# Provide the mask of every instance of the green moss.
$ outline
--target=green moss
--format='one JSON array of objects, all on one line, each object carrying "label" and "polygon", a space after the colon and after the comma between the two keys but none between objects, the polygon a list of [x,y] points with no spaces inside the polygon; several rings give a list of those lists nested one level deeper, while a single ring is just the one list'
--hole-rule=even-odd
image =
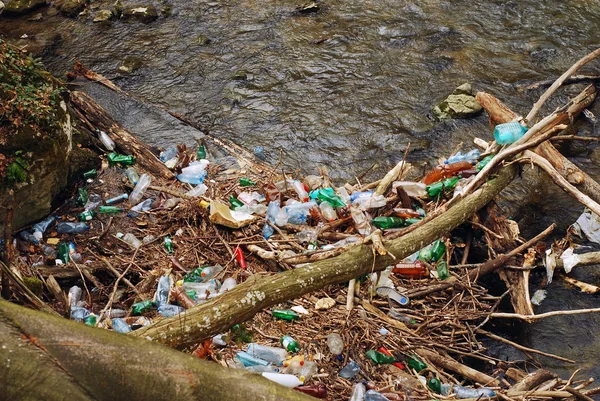
[{"label": "green moss", "polygon": [[26,287],[39,297],[42,293],[43,288],[43,284],[41,280],[37,278],[33,277],[25,277],[24,276],[23,281]]}]

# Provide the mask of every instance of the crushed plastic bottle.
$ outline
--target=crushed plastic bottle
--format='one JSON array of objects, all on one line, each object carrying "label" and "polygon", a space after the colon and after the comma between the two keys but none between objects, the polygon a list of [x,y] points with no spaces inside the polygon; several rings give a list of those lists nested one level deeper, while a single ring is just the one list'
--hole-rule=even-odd
[{"label": "crushed plastic bottle", "polygon": [[351,379],[355,376],[360,372],[360,368],[358,364],[354,361],[350,361],[339,373],[339,376],[346,379]]},{"label": "crushed plastic bottle", "polygon": [[158,282],[157,290],[155,296],[154,300],[156,305],[160,308],[160,306],[167,303],[170,290],[171,286],[171,281],[169,276],[161,276]]},{"label": "crushed plastic bottle", "polygon": [[291,310],[272,309],[272,316],[279,319],[284,320],[291,321],[298,320],[300,316],[295,312]]},{"label": "crushed plastic bottle", "polygon": [[445,162],[445,164],[449,164],[463,161],[467,161],[471,163],[475,163],[478,159],[480,156],[480,152],[478,149],[474,149],[464,154],[460,151],[453,155],[448,158]]},{"label": "crushed plastic bottle", "polygon": [[129,202],[131,205],[135,205],[139,203],[147,189],[151,185],[152,177],[147,174],[142,174],[137,184],[131,193],[129,197]]},{"label": "crushed plastic bottle", "polygon": [[247,353],[253,357],[265,360],[277,366],[281,366],[283,362],[287,357],[287,352],[284,348],[266,346],[255,343],[250,343],[247,347]]},{"label": "crushed plastic bottle", "polygon": [[497,394],[494,390],[487,388],[481,388],[475,389],[462,386],[458,385],[453,385],[453,391],[458,399],[473,398],[487,398],[493,397]]},{"label": "crushed plastic bottle", "polygon": [[354,193],[350,196],[354,206],[358,207],[359,209],[364,210],[383,207],[387,204],[386,198],[382,195],[374,195],[373,191],[368,191],[366,192]]},{"label": "crushed plastic bottle", "polygon": [[33,225],[32,228],[34,232],[34,236],[36,232],[45,233],[50,226],[57,220],[56,216],[48,216],[47,218]]},{"label": "crushed plastic bottle", "polygon": [[319,207],[323,216],[323,217],[326,221],[331,222],[337,219],[337,214],[335,210],[331,204],[327,201],[324,201],[320,203]]},{"label": "crushed plastic bottle", "polygon": [[128,217],[136,217],[141,213],[139,212],[148,211],[152,209],[152,205],[154,201],[153,199],[147,199],[142,202],[138,203],[138,204],[131,208],[127,214]]},{"label": "crushed plastic bottle", "polygon": [[244,351],[240,351],[236,353],[236,358],[240,361],[241,361],[244,366],[254,366],[259,365],[263,366],[267,366],[271,363],[269,361],[256,357],[255,357],[248,353]]},{"label": "crushed plastic bottle", "polygon": [[368,390],[365,395],[364,400],[365,401],[391,401],[387,397],[380,393],[374,390]]},{"label": "crushed plastic bottle", "polygon": [[161,162],[165,163],[170,160],[178,156],[178,151],[177,147],[173,146],[168,148],[161,152],[160,153],[159,157],[161,161]]},{"label": "crushed plastic bottle", "polygon": [[111,320],[112,324],[112,327],[115,332],[122,333],[127,333],[132,331],[131,327],[126,323],[124,319],[120,318],[115,318]]},{"label": "crushed plastic bottle", "polygon": [[348,401],[364,401],[364,400],[366,389],[363,383],[359,381],[359,383],[354,384],[351,397]]},{"label": "crushed plastic bottle", "polygon": [[58,233],[74,234],[83,233],[90,229],[90,226],[86,224],[81,222],[77,223],[67,222],[59,222],[56,229]]},{"label": "crushed plastic bottle", "polygon": [[344,347],[344,343],[342,337],[337,333],[331,333],[327,335],[327,345],[329,349],[330,352],[334,355],[341,355],[343,351]]},{"label": "crushed plastic bottle", "polygon": [[512,144],[521,138],[529,129],[517,122],[507,122],[509,123],[498,124],[494,129],[494,137],[497,143],[500,145]]},{"label": "crushed plastic bottle", "polygon": [[350,209],[352,218],[355,224],[355,227],[359,234],[364,236],[368,236],[371,232],[372,228],[369,221],[370,220],[364,212],[357,208],[351,207]]},{"label": "crushed plastic bottle", "polygon": [[223,269],[223,266],[219,265],[216,265],[212,266],[208,266],[203,268],[201,272],[201,277],[203,282],[207,281],[213,278],[219,274]]},{"label": "crushed plastic bottle", "polygon": [[87,201],[84,206],[84,210],[94,210],[98,208],[102,203],[102,199],[101,195],[90,193]]},{"label": "crushed plastic bottle", "polygon": [[274,228],[269,225],[267,221],[275,224],[276,217],[280,210],[280,201],[271,201],[268,206],[266,217],[266,221],[263,230],[263,237],[268,240],[274,233]]},{"label": "crushed plastic bottle", "polygon": [[440,280],[445,280],[449,277],[449,273],[448,266],[446,261],[442,259],[443,260],[440,260],[436,266],[437,275]]},{"label": "crushed plastic bottle", "polygon": [[[143,245],[143,244],[135,235],[131,233],[128,233],[119,238],[134,248],[137,249]],[[119,234],[117,234],[117,237],[119,237]]]},{"label": "crushed plastic bottle", "polygon": [[25,241],[35,244],[39,244],[39,240],[29,231],[24,230],[24,231],[19,232],[19,237]]},{"label": "crushed plastic bottle", "polygon": [[204,195],[208,189],[208,188],[205,184],[201,183],[186,193],[186,195],[193,197],[198,197]]},{"label": "crushed plastic bottle", "polygon": [[389,356],[381,352],[374,350],[370,350],[365,353],[366,357],[376,364],[380,365],[383,364],[391,364],[395,362],[396,362],[396,358],[392,357],[394,356]]},{"label": "crushed plastic bottle", "polygon": [[321,201],[328,201],[334,208],[345,207],[346,203],[342,201],[340,197],[336,194],[333,188],[327,187],[329,188],[324,188],[312,191],[311,191],[309,195],[311,199],[318,199]]}]

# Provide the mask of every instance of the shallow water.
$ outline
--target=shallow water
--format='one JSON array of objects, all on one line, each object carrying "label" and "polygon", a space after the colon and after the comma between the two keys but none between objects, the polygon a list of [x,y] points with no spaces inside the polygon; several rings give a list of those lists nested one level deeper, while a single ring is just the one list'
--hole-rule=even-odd
[{"label": "shallow water", "polygon": [[[410,142],[409,160],[418,166],[450,153],[461,140],[468,148],[474,136],[491,139],[486,117],[440,122],[431,116],[431,108],[460,84],[471,81],[475,89],[493,93],[524,115],[542,91],[517,91],[517,86],[561,75],[573,62],[599,45],[595,27],[600,26],[600,3],[590,0],[568,1],[536,0],[475,2],[453,1],[330,0],[322,3],[319,13],[304,15],[294,11],[301,1],[247,1],[172,1],[172,14],[149,24],[116,21],[107,27],[91,23],[91,18],[75,20],[46,16],[38,22],[0,18],[0,33],[13,39],[28,35],[18,43],[43,50],[43,60],[53,73],[60,75],[71,68],[75,59],[116,82],[144,102],[159,105],[186,116],[215,135],[226,137],[250,149],[259,145],[265,148],[269,162],[276,163],[280,156],[287,167],[314,174],[316,166],[326,165],[334,179],[352,179],[376,165],[365,179],[376,178],[401,159]],[[532,326],[522,335],[534,346],[588,363],[587,374],[600,375],[594,359],[600,352],[596,338],[600,323],[594,316],[584,315],[574,318],[558,318]],[[581,209],[565,206],[566,197],[547,180],[538,180],[538,174],[525,173],[525,179],[505,193],[509,201],[528,199],[531,206],[511,209],[526,234],[531,235],[558,216],[563,228],[574,221]],[[126,126],[150,144],[164,146],[183,141],[192,146],[201,133],[149,112],[137,103],[124,101],[107,91],[88,87],[95,97]],[[597,297],[578,293],[557,282],[540,310],[599,306]],[[577,145],[570,154],[596,177],[600,178],[594,149]],[[130,54],[143,58],[143,67],[131,75],[121,76],[116,71],[122,59]],[[544,110],[552,109],[582,88],[575,85],[558,94]],[[592,130],[590,125],[582,122],[576,128],[584,133]],[[202,34],[212,42],[200,46],[198,39]],[[585,70],[598,73],[598,62]],[[597,275],[591,282],[599,284]]]}]

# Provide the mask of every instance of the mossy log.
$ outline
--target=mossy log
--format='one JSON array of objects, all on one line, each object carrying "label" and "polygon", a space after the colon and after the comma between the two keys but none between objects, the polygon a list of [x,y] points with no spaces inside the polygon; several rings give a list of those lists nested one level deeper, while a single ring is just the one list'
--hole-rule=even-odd
[{"label": "mossy log", "polygon": [[232,290],[224,294],[174,317],[161,320],[151,325],[131,332],[131,336],[139,336],[175,347],[192,345],[215,334],[223,332],[236,324],[247,320],[263,309],[276,304],[322,288],[328,285],[343,283],[369,272],[382,270],[394,262],[393,255],[399,260],[408,256],[432,242],[461,224],[489,202],[516,177],[517,167],[513,165],[499,171],[498,176],[489,181],[476,191],[458,202],[450,209],[402,237],[383,243],[388,252],[386,256],[375,256],[371,247],[367,245],[356,246],[336,257],[303,265],[293,270],[266,277],[253,276]]},{"label": "mossy log", "polygon": [[0,400],[107,400],[144,400],[182,400],[222,401],[272,400],[309,401],[311,397],[279,385],[253,373],[243,370],[226,368],[216,363],[205,361],[163,346],[106,330],[95,328],[44,313],[35,311],[0,300]]},{"label": "mossy log", "polygon": [[105,131],[123,153],[134,155],[137,162],[155,176],[169,179],[174,177],[173,173],[149,150],[148,146],[141,141],[113,120],[107,112],[90,97],[85,93],[77,91],[70,92],[70,102],[78,116],[89,125],[92,130],[96,128]]}]

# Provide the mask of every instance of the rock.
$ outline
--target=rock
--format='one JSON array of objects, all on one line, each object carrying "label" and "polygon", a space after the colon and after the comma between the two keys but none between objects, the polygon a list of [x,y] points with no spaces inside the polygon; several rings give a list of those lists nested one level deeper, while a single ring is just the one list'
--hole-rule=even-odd
[{"label": "rock", "polygon": [[77,16],[81,12],[85,9],[86,3],[82,0],[66,0],[61,4],[59,8],[61,13],[69,17],[73,18]]},{"label": "rock", "polygon": [[197,41],[198,45],[203,46],[205,46],[211,43],[211,39],[209,38],[205,35],[204,34],[200,34],[197,39]]},{"label": "rock", "polygon": [[465,83],[457,88],[444,100],[437,105],[432,111],[441,119],[456,118],[467,118],[476,115],[482,111],[481,105],[476,101],[469,83]]},{"label": "rock", "polygon": [[35,9],[46,5],[46,0],[10,0],[6,3],[4,11],[8,14],[13,14],[17,15],[24,14]]},{"label": "rock", "polygon": [[119,73],[126,74],[132,73],[142,67],[143,61],[141,57],[137,56],[126,56],[123,60],[118,70]]},{"label": "rock", "polygon": [[94,19],[93,20],[94,23],[106,23],[113,19],[115,17],[112,11],[104,9],[105,10],[102,10],[98,11]]},{"label": "rock", "polygon": [[40,21],[43,19],[43,14],[41,13],[37,13],[26,19],[29,21],[35,22]]},{"label": "rock", "polygon": [[158,14],[156,8],[151,5],[149,6],[139,6],[131,8],[124,9],[121,18],[124,19],[135,19],[141,22],[145,23],[149,23],[154,21],[158,18]]},{"label": "rock", "polygon": [[237,70],[231,77],[232,80],[243,81],[247,80],[248,78],[248,72],[245,70]]}]

